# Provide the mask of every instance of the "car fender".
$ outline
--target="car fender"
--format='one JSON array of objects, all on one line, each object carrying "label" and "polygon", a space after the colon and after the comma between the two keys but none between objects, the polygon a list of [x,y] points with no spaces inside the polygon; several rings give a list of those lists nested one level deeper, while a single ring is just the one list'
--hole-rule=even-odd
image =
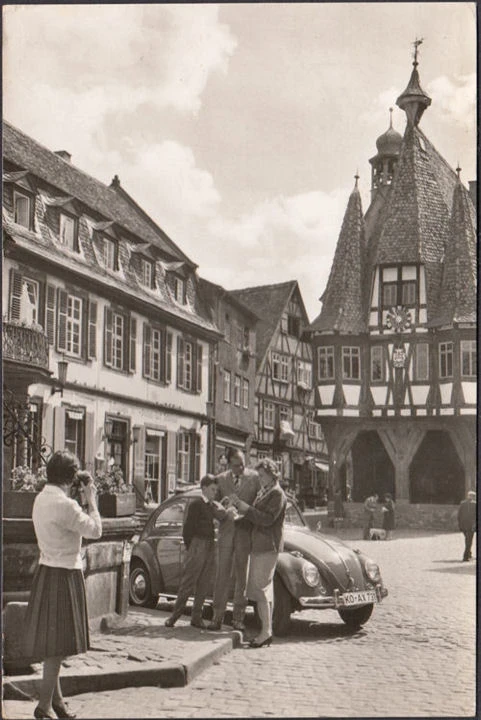
[{"label": "car fender", "polygon": [[137,558],[145,564],[149,571],[151,583],[152,594],[158,594],[162,592],[164,585],[162,576],[157,559],[150,544],[142,541],[133,548],[132,552],[131,563]]},{"label": "car fender", "polygon": [[296,599],[306,594],[306,588],[309,588],[304,581],[302,574],[302,566],[306,561],[304,558],[295,556],[287,552],[283,552],[279,554],[276,568],[276,572],[281,579],[284,585],[291,595]]}]

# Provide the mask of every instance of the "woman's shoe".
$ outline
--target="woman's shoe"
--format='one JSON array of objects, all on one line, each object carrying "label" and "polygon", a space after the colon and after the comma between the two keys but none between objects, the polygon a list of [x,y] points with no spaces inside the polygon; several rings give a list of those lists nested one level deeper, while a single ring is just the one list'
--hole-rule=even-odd
[{"label": "woman's shoe", "polygon": [[272,636],[269,636],[263,641],[259,643],[254,638],[249,644],[250,648],[255,648],[268,647],[271,645],[272,641]]},{"label": "woman's shoe", "polygon": [[56,720],[55,716],[44,710],[39,706],[37,706],[34,710],[34,717],[38,720]]},{"label": "woman's shoe", "polygon": [[68,706],[64,703],[60,704],[52,702],[52,707],[58,718],[66,719],[71,718],[75,718],[77,717],[76,713],[70,711]]}]

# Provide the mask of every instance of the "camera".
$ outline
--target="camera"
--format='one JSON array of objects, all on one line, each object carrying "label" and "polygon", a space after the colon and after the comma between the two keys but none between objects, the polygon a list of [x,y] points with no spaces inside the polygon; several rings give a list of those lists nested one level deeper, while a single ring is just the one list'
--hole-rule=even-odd
[{"label": "camera", "polygon": [[79,485],[83,485],[86,486],[90,481],[91,477],[89,472],[85,471],[79,471],[76,476],[76,480],[78,481]]}]

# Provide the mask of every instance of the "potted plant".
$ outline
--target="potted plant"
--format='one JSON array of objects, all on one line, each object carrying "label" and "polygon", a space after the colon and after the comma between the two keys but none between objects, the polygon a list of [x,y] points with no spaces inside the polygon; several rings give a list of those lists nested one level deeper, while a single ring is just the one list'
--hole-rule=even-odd
[{"label": "potted plant", "polygon": [[130,515],[134,514],[136,507],[135,493],[130,485],[126,485],[122,470],[119,466],[114,464],[108,470],[102,471],[98,471],[95,475],[94,480],[98,495],[98,503],[100,514],[105,517],[117,517]]},{"label": "potted plant", "polygon": [[34,500],[46,483],[46,470],[45,466],[41,466],[37,471],[33,471],[30,467],[26,466],[18,466],[13,469],[11,475],[11,489],[3,492],[3,516],[7,518],[31,518]]}]

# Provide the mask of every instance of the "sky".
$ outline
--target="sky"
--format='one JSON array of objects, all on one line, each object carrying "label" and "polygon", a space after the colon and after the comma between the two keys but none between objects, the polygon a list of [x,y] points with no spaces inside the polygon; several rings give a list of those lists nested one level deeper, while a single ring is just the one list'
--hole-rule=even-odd
[{"label": "sky", "polygon": [[317,316],[355,174],[359,173],[364,212],[370,203],[370,158],[376,154],[375,140],[389,127],[389,108],[393,106],[393,126],[403,134],[406,116],[394,104],[411,77],[414,39],[423,38],[418,60],[421,85],[433,100],[419,126],[453,168],[460,164],[464,183],[476,178],[476,3],[424,2],[165,4],[15,4],[3,6],[3,117],[50,149],[70,151],[74,165],[109,185],[116,173],[123,187],[198,266],[199,275],[230,290],[297,279],[310,320]]}]

